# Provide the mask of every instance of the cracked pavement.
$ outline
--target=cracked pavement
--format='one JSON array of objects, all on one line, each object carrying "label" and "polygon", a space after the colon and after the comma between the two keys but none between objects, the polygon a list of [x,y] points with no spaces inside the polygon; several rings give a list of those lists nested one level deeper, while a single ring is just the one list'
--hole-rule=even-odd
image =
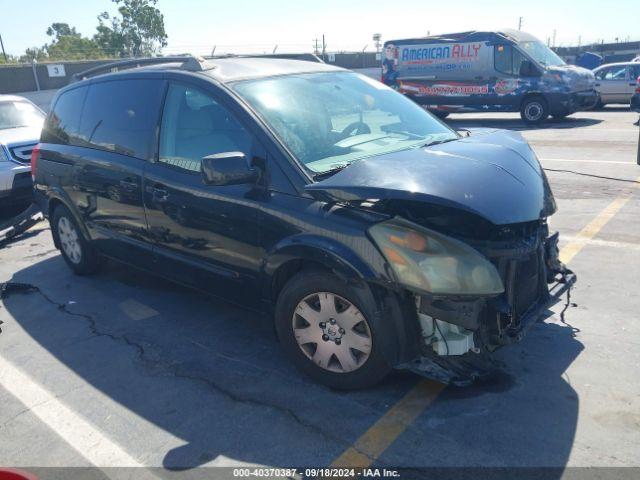
[{"label": "cracked pavement", "polygon": [[[109,261],[101,273],[86,278],[72,275],[53,245],[45,222],[0,250],[0,280],[30,283],[40,290],[27,293],[13,293],[0,303],[0,359],[51,395],[48,400],[25,406],[12,386],[0,385],[0,466],[87,466],[99,445],[74,445],[37,415],[51,403],[58,402],[141,465],[178,469],[212,465],[327,466],[348,448],[419,380],[415,375],[397,371],[377,388],[351,393],[334,392],[311,382],[286,361],[276,341],[271,320]],[[507,370],[491,384],[460,389],[447,388],[376,461],[377,465],[404,466],[594,466],[637,466],[640,443],[640,392],[637,380],[640,361],[638,346],[640,298],[636,290],[640,260],[635,246],[640,245],[640,191],[629,184],[557,172],[547,172],[560,208],[551,225],[571,239],[618,195],[631,194],[632,198],[570,264],[580,278],[572,299],[578,306],[567,310],[565,326],[556,314],[534,328],[523,342],[498,353]],[[640,176],[640,167],[635,166],[634,114],[612,110],[578,114],[576,119],[543,129],[523,131],[547,167],[634,179]],[[497,116],[453,115],[452,125],[461,127],[483,125],[518,129],[519,121]],[[584,159],[619,162],[623,164],[583,163]]]}]

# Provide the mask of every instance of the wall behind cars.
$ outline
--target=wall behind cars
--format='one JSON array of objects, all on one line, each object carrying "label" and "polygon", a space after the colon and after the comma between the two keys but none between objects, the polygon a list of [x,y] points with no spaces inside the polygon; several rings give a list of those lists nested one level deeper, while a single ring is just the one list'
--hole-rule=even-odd
[{"label": "wall behind cars", "polygon": [[[105,60],[53,62],[37,64],[0,65],[0,94],[4,94],[44,90],[58,89],[70,83],[73,75],[99,65],[116,61],[114,59]],[[375,68],[380,66],[379,54],[372,52],[344,52],[325,54],[325,62],[346,68]],[[303,61],[312,55],[296,55]],[[284,53],[281,57],[288,57]]]},{"label": "wall behind cars", "polygon": [[[110,62],[94,60],[92,61],[60,62],[36,64],[0,65],[0,94],[16,93],[21,92],[43,90],[58,89],[68,84],[73,74],[78,73],[98,65]],[[57,70],[51,67],[57,67]]]}]

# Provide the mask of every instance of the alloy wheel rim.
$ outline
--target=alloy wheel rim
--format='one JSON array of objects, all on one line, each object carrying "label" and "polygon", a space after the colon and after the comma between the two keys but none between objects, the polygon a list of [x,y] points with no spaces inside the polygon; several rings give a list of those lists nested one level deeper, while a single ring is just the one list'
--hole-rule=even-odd
[{"label": "alloy wheel rim", "polygon": [[82,255],[78,234],[72,223],[65,217],[61,217],[58,223],[58,234],[62,248],[67,257],[72,263],[76,264],[80,263]]},{"label": "alloy wheel rim", "polygon": [[319,292],[307,296],[300,301],[294,311],[292,322],[293,333],[299,347],[306,357],[325,370],[338,373],[348,373],[357,370],[366,362],[370,355],[372,347],[372,337],[370,328],[365,318],[357,307],[343,297],[330,292]]}]

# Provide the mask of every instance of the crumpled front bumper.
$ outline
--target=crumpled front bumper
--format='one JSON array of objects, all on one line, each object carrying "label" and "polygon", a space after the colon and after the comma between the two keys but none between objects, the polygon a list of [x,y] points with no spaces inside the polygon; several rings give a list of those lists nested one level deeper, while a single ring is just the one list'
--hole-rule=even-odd
[{"label": "crumpled front bumper", "polygon": [[[559,260],[558,233],[545,238],[528,252],[521,252],[521,261],[529,255],[538,255],[539,263],[535,265],[538,270],[537,285],[539,289],[534,301],[525,310],[517,311],[513,285],[506,285],[506,292],[494,298],[450,299],[422,298],[419,304],[419,314],[453,324],[473,332],[474,348],[461,355],[439,355],[425,342],[420,357],[397,367],[410,370],[420,375],[446,383],[465,385],[485,376],[496,369],[491,355],[497,348],[521,341],[534,324],[548,317],[553,313],[548,309],[561,301],[561,297],[569,292],[578,279],[576,275]],[[505,276],[516,275],[507,269]],[[511,263],[519,261],[510,258]]]}]

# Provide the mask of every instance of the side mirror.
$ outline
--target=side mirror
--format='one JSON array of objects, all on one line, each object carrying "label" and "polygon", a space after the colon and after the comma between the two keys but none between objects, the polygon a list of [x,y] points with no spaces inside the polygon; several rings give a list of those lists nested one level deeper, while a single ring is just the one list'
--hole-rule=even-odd
[{"label": "side mirror", "polygon": [[249,166],[245,154],[241,152],[224,152],[203,157],[201,163],[201,167],[204,179],[206,184],[219,186],[254,183],[259,179],[259,174],[258,170]]},{"label": "side mirror", "polygon": [[523,60],[520,66],[519,75],[523,77],[528,77],[539,76],[542,74],[537,67],[529,60]]}]

